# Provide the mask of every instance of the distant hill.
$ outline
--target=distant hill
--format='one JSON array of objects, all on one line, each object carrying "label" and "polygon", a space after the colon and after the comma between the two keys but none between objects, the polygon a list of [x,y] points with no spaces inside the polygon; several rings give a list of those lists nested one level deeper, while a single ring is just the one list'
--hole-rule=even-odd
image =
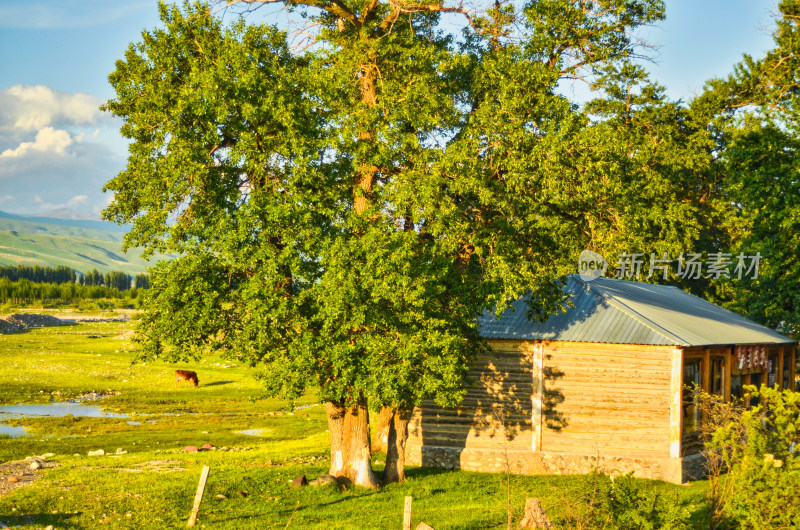
[{"label": "distant hill", "polygon": [[122,234],[128,231],[129,227],[106,221],[98,220],[91,220],[79,218],[67,218],[62,215],[66,215],[66,211],[53,211],[52,214],[63,214],[44,217],[19,215],[0,211],[0,219],[20,221],[78,228],[92,229],[102,231]]},{"label": "distant hill", "polygon": [[55,266],[67,266],[84,273],[94,268],[103,273],[114,271],[120,271],[133,275],[146,272],[146,268],[164,256],[156,256],[148,262],[142,259],[140,249],[131,249],[126,253],[121,252],[123,235],[128,228],[104,221],[79,219],[65,219],[45,217],[30,217],[0,212],[0,265]]}]

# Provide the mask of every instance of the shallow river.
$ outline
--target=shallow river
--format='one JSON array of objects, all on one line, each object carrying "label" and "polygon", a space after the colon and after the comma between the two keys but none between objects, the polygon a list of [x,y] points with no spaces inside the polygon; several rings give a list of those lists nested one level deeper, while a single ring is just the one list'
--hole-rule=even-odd
[{"label": "shallow river", "polygon": [[23,417],[61,417],[69,415],[76,417],[127,418],[125,414],[106,412],[99,407],[76,403],[66,402],[64,403],[56,403],[32,405],[23,404],[0,406],[0,435],[7,435],[11,437],[18,437],[28,435],[23,427],[17,427],[6,424],[3,422]]}]

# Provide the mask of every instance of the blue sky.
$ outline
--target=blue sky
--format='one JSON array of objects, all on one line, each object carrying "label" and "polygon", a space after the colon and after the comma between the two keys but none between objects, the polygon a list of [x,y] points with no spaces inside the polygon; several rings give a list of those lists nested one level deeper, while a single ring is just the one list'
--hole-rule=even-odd
[{"label": "blue sky", "polygon": [[[37,215],[65,208],[95,218],[110,199],[100,188],[125,166],[126,143],[118,134],[120,123],[99,111],[97,106],[114,95],[106,78],[131,41],[139,41],[142,29],[152,29],[159,24],[156,0],[1,0],[0,5],[0,211]],[[670,98],[690,100],[710,77],[725,77],[745,52],[758,58],[772,46],[771,33],[777,0],[667,0],[667,21],[647,30],[643,36],[656,47],[651,54],[656,63],[648,65],[653,79],[666,87]]]}]

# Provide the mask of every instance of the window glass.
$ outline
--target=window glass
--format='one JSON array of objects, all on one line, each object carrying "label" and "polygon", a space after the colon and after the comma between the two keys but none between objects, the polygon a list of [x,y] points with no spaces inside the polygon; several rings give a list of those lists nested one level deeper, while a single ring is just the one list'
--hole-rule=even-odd
[{"label": "window glass", "polygon": [[[750,384],[754,386],[758,389],[762,384],[764,378],[763,377],[764,374],[759,373],[755,373],[750,375]],[[760,398],[752,398],[750,401],[750,406],[754,407],[760,404]]]},{"label": "window glass", "polygon": [[724,391],[725,364],[723,359],[720,358],[711,360],[711,386],[710,393],[716,395],[723,395]]},{"label": "window glass", "polygon": [[685,434],[696,432],[699,427],[699,416],[698,397],[694,390],[701,387],[701,361],[699,360],[689,360],[684,363],[683,376],[683,430]]},{"label": "window glass", "polygon": [[768,363],[768,370],[767,385],[771,387],[776,387],[778,380],[778,354],[774,354],[769,356]]},{"label": "window glass", "polygon": [[731,375],[731,397],[742,398],[742,375]]},{"label": "window glass", "polygon": [[791,360],[791,352],[784,352],[783,369],[783,389],[789,389],[790,387]]}]

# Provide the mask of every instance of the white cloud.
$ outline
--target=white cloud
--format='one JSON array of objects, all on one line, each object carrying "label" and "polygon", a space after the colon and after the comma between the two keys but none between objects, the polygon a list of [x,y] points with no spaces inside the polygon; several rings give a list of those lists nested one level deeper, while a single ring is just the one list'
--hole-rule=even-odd
[{"label": "white cloud", "polygon": [[78,207],[87,203],[88,201],[88,195],[77,195],[68,200],[66,204],[67,207],[72,208]]},{"label": "white cloud", "polygon": [[32,151],[41,153],[50,152],[61,155],[65,155],[65,149],[74,142],[67,131],[54,129],[51,127],[46,127],[38,132],[35,141],[31,142],[23,142],[15,149],[7,149],[0,154],[0,158],[9,158],[13,157],[20,158],[25,156]]},{"label": "white cloud", "polygon": [[86,195],[80,195],[74,196],[65,202],[47,201],[43,199],[40,195],[36,194],[33,197],[33,201],[36,205],[35,211],[30,211],[26,213],[44,213],[61,210],[62,211],[69,211],[78,210],[85,211],[90,198]]},{"label": "white cloud", "polygon": [[15,201],[16,199],[14,196],[6,194],[7,195],[0,195],[0,205],[11,202]]},{"label": "white cloud", "polygon": [[37,214],[62,208],[79,212],[96,214],[104,205],[110,194],[102,192],[102,186],[124,168],[125,160],[103,144],[85,142],[72,143],[60,154],[54,151],[37,151],[29,147],[23,156],[0,156],[0,193],[12,195],[17,200],[3,204],[0,210],[21,213]]},{"label": "white cloud", "polygon": [[103,113],[98,109],[103,100],[91,95],[80,93],[69,94],[56,91],[44,85],[15,85],[0,92],[0,126],[8,126],[25,131],[39,130],[45,127],[60,124],[85,125],[93,125],[103,118]]}]

